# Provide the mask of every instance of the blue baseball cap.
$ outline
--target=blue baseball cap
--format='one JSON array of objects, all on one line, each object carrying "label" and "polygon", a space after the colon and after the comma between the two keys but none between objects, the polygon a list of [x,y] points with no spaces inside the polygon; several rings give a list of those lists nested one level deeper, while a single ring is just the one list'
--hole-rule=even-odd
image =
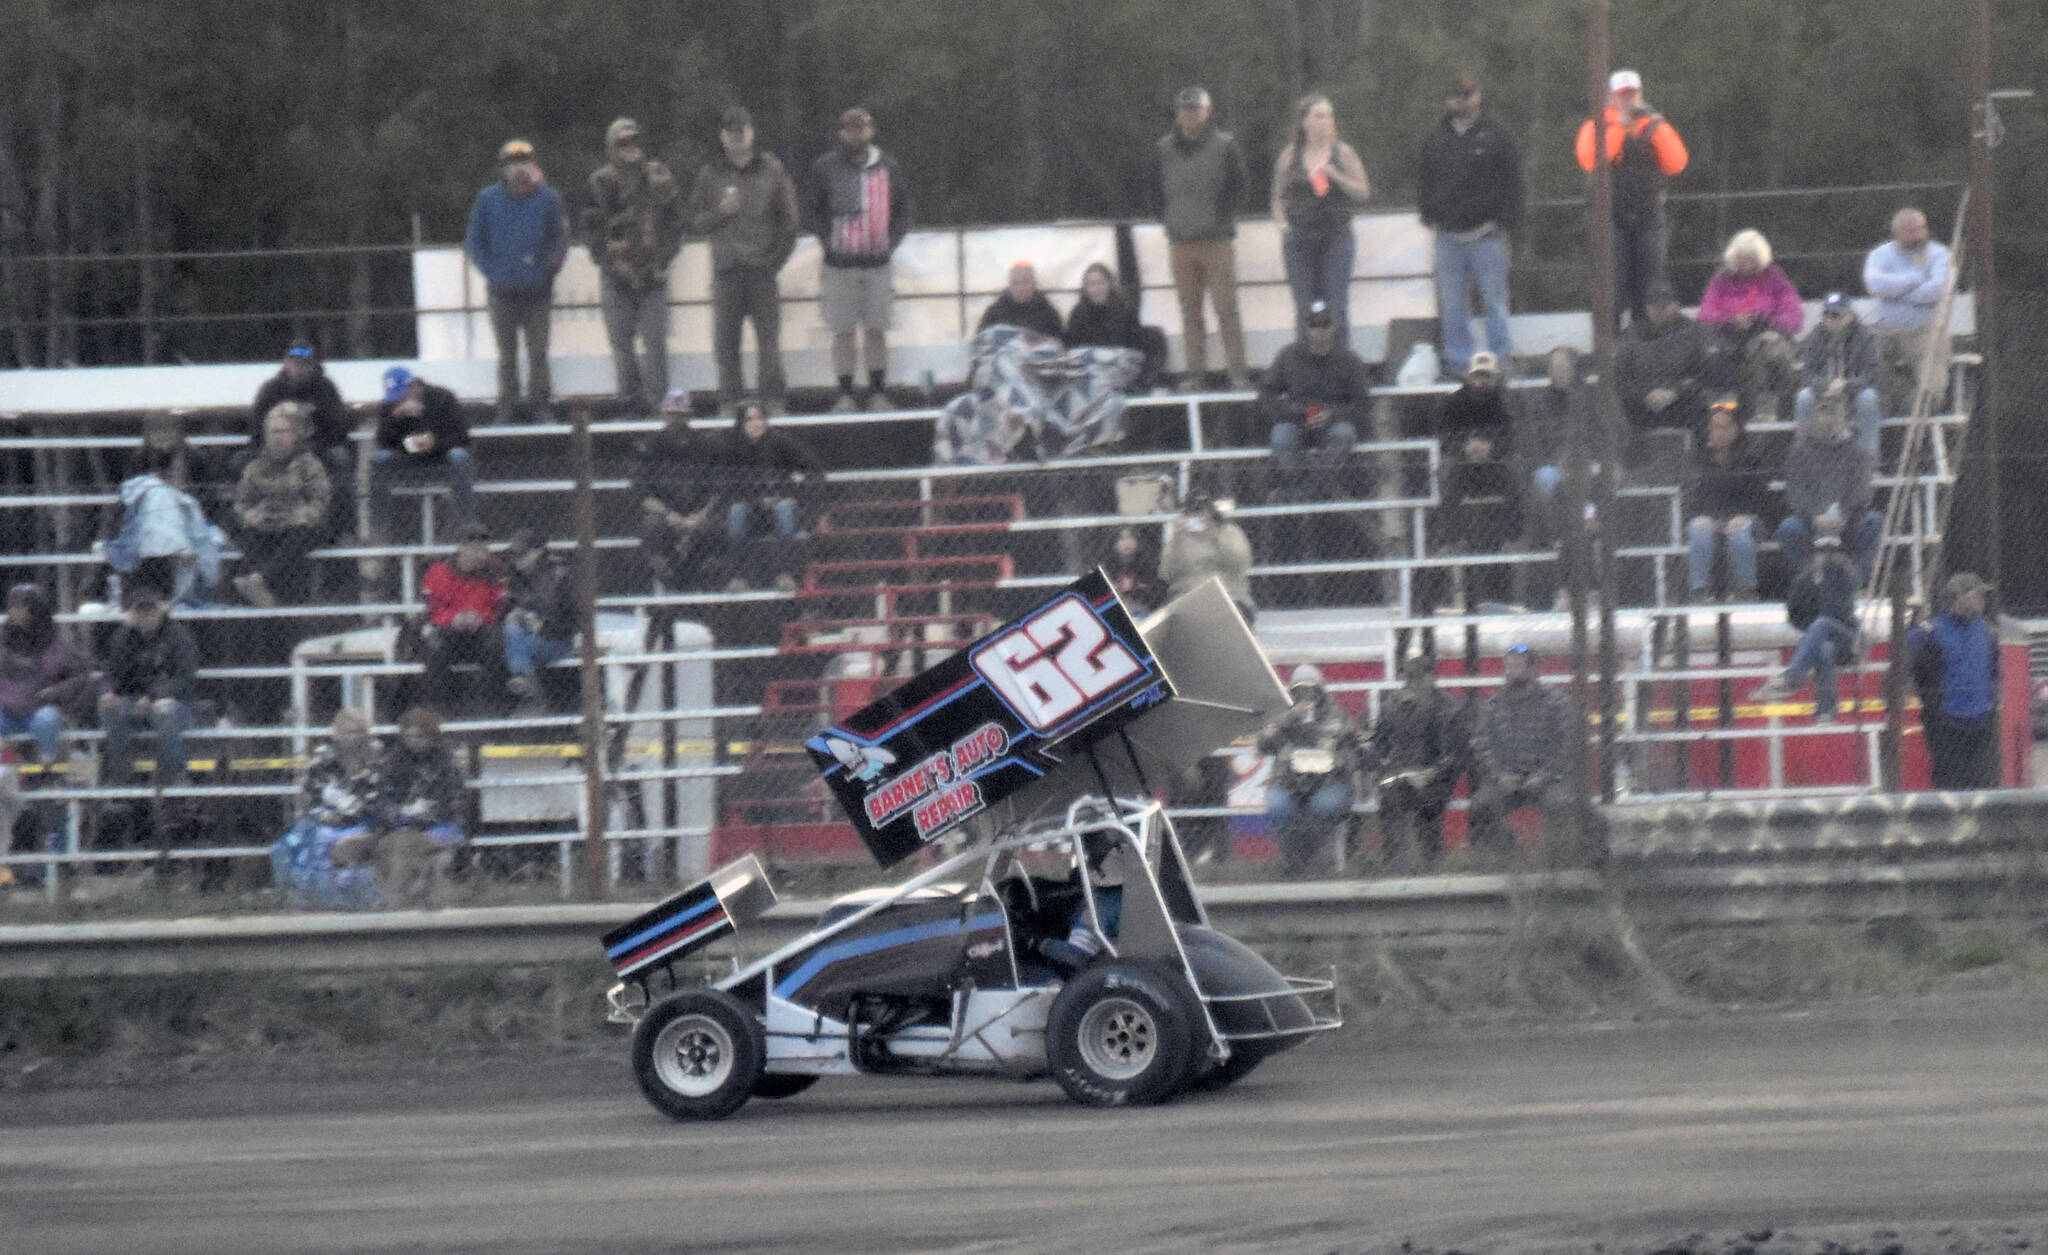
[{"label": "blue baseball cap", "polygon": [[387,369],[382,378],[383,388],[383,398],[386,403],[395,403],[402,399],[416,378],[408,369],[402,366],[394,366]]}]

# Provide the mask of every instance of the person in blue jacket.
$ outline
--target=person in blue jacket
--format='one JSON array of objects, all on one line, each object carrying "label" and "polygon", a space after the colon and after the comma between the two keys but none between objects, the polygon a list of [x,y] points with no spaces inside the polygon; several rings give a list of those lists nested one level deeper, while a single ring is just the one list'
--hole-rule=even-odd
[{"label": "person in blue jacket", "polygon": [[1997,631],[1985,614],[1988,585],[1972,572],[1957,572],[1943,586],[1942,611],[1908,638],[1911,673],[1922,708],[1922,724],[1931,765],[1933,787],[1940,789],[1996,788],[2000,782],[1998,695],[2001,659]]},{"label": "person in blue jacket", "polygon": [[516,139],[505,143],[499,153],[500,179],[479,192],[470,216],[464,250],[486,280],[489,314],[498,351],[498,394],[496,422],[511,422],[521,401],[517,341],[524,336],[529,364],[526,394],[534,421],[552,421],[548,346],[553,282],[566,256],[568,230],[561,198],[546,182],[530,142]]}]

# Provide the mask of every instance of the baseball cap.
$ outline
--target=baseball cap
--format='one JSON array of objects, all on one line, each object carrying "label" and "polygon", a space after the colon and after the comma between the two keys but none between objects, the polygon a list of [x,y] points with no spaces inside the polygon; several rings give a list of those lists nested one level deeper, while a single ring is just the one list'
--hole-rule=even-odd
[{"label": "baseball cap", "polygon": [[1643,88],[1640,73],[1631,69],[1623,69],[1614,72],[1610,78],[1610,93],[1618,93],[1624,91],[1639,91]]},{"label": "baseball cap", "polygon": [[1498,358],[1494,353],[1481,349],[1472,355],[1466,370],[1467,375],[1479,374],[1498,375],[1500,371]]},{"label": "baseball cap", "polygon": [[502,164],[511,162],[531,160],[534,156],[535,150],[531,143],[522,139],[511,139],[502,145],[498,154],[498,161]]},{"label": "baseball cap", "polygon": [[386,370],[382,378],[384,402],[395,403],[402,399],[416,378],[408,369],[402,366],[392,366]]},{"label": "baseball cap", "polygon": [[1847,312],[1853,312],[1849,300],[1843,292],[1833,291],[1828,293],[1824,299],[1822,307],[1823,313]]},{"label": "baseball cap", "polygon": [[744,106],[734,105],[725,109],[722,114],[719,128],[722,133],[734,133],[753,126],[750,112]]},{"label": "baseball cap", "polygon": [[662,402],[661,408],[664,413],[679,414],[690,414],[693,409],[691,393],[688,389],[679,387],[669,391]]},{"label": "baseball cap", "polygon": [[842,129],[857,125],[866,125],[872,123],[872,115],[865,107],[853,106],[844,110],[840,118],[840,125]]},{"label": "baseball cap", "polygon": [[1181,89],[1177,94],[1175,100],[1175,108],[1198,108],[1210,106],[1211,101],[1210,96],[1206,89],[1198,84]]},{"label": "baseball cap", "polygon": [[458,533],[458,543],[464,543],[485,542],[491,540],[491,532],[488,526],[480,521],[471,521],[464,525]]},{"label": "baseball cap", "polygon": [[1326,302],[1318,300],[1309,306],[1304,319],[1305,325],[1309,327],[1334,327],[1334,316]]},{"label": "baseball cap", "polygon": [[1943,586],[1944,599],[1949,602],[1966,595],[1991,591],[1992,586],[1975,573],[1964,571],[1950,575]]},{"label": "baseball cap", "polygon": [[293,342],[288,349],[286,354],[288,358],[317,361],[319,357],[316,347],[309,341],[302,339]]},{"label": "baseball cap", "polygon": [[1310,686],[1321,687],[1325,686],[1325,677],[1318,667],[1313,664],[1304,663],[1295,667],[1290,675],[1289,687]]},{"label": "baseball cap", "polygon": [[1480,84],[1475,75],[1469,72],[1463,72],[1452,79],[1446,93],[1452,97],[1465,97],[1480,91]]}]

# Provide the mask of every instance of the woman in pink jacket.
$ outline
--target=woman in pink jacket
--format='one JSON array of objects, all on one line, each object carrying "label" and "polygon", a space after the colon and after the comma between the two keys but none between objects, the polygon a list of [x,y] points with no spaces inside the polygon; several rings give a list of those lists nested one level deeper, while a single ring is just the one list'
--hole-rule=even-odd
[{"label": "woman in pink jacket", "polygon": [[1802,329],[1804,316],[1798,292],[1782,269],[1774,264],[1769,243],[1758,230],[1746,229],[1732,237],[1723,253],[1723,265],[1711,278],[1700,302],[1698,322],[1712,332],[1716,353],[1726,354],[1754,415],[1767,421],[1789,411],[1789,402],[1798,383],[1793,342]]}]

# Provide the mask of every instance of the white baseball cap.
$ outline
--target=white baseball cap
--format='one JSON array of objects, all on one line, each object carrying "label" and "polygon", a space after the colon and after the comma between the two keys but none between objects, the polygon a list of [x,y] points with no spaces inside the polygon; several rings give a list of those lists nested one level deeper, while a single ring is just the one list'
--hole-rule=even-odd
[{"label": "white baseball cap", "polygon": [[1631,69],[1623,69],[1613,73],[1610,78],[1610,93],[1618,93],[1624,91],[1639,91],[1643,88],[1640,73]]}]

